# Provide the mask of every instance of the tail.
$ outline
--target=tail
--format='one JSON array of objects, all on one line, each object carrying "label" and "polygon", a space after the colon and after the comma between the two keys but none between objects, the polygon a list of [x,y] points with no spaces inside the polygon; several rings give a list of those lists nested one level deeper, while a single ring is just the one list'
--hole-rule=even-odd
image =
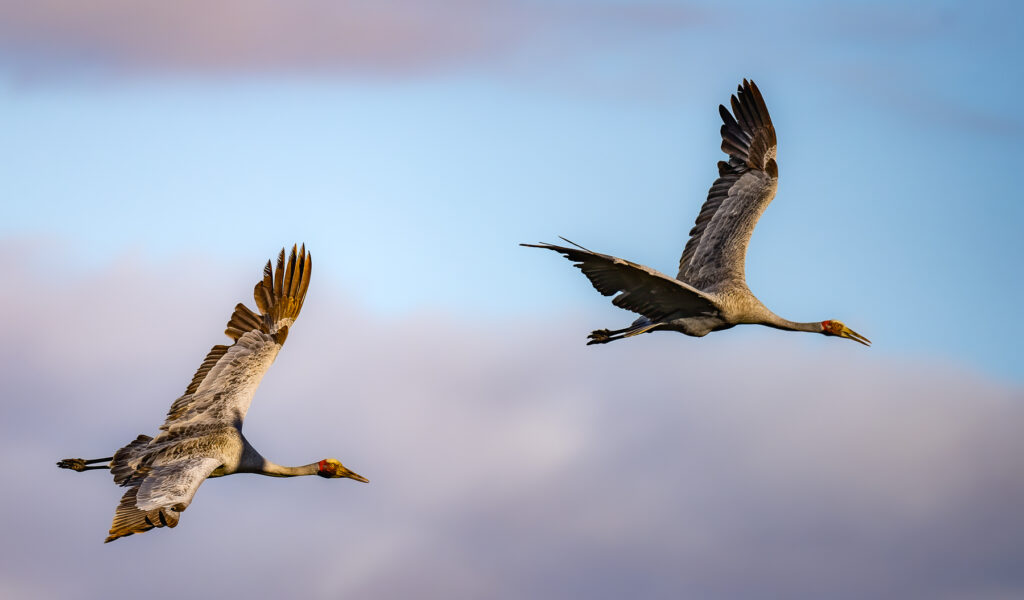
[{"label": "tail", "polygon": [[152,438],[146,435],[139,435],[136,439],[117,451],[112,459],[110,468],[113,474],[115,483],[120,485],[124,485],[141,465],[143,461],[144,455]]}]

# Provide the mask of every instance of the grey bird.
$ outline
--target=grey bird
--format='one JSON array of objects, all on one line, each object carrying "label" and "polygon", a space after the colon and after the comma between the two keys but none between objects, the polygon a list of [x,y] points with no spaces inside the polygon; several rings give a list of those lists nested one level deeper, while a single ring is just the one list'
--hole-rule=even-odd
[{"label": "grey bird", "polygon": [[286,263],[283,248],[278,258],[276,272],[268,261],[254,291],[258,314],[241,304],[236,305],[225,332],[234,342],[231,346],[215,345],[206,356],[183,395],[173,402],[159,434],[154,437],[141,435],[110,457],[87,460],[79,458],[64,459],[56,463],[58,467],[80,471],[99,469],[110,470],[116,483],[127,488],[117,508],[106,542],[159,527],[176,527],[181,513],[188,507],[200,485],[208,478],[240,473],[252,473],[277,477],[317,475],[327,478],[348,478],[368,483],[367,479],[345,468],[338,460],[330,458],[298,467],[281,466],[262,457],[241,433],[242,424],[256,389],[280,350],[303,304],[311,277],[312,261],[303,244],[301,251],[293,247]]},{"label": "grey bird", "polygon": [[730,159],[718,162],[719,175],[711,187],[682,253],[676,278],[627,260],[591,251],[562,237],[574,248],[544,243],[520,245],[557,251],[576,264],[601,294],[613,297],[612,304],[642,315],[629,326],[618,330],[600,329],[590,333],[588,344],[600,344],[655,331],[675,331],[697,337],[742,324],[758,324],[784,330],[810,332],[850,339],[869,346],[871,342],[836,319],[808,322],[793,322],[776,315],[754,296],[745,282],[745,257],[750,238],[758,219],[775,196],[779,172],[776,160],[776,133],[763,98],[755,83],[745,79],[731,99],[732,112],[720,104],[722,149]]}]

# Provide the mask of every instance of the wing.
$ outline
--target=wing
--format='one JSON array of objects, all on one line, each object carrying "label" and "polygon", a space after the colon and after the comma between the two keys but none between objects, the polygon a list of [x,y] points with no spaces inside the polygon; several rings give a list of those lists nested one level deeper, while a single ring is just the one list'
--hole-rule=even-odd
[{"label": "wing", "polygon": [[642,265],[608,255],[596,253],[582,248],[570,248],[546,244],[520,244],[524,246],[549,249],[560,253],[576,264],[600,293],[607,296],[619,293],[612,301],[616,306],[641,314],[655,322],[674,317],[717,313],[717,308],[712,298],[687,284]]},{"label": "wing", "polygon": [[204,457],[187,457],[155,466],[140,468],[127,484],[130,488],[123,496],[117,509],[106,542],[159,527],[176,527],[181,513],[187,508],[200,484],[222,463],[221,459]]},{"label": "wing", "polygon": [[737,93],[731,97],[732,114],[723,106],[719,106],[722,119],[722,150],[729,155],[729,162],[718,162],[719,173],[697,218],[680,260],[678,279],[701,289],[713,289],[723,283],[739,283],[745,286],[745,256],[750,237],[759,218],[775,195],[778,173],[776,159],[776,134],[762,96],[755,83],[744,80]]},{"label": "wing", "polygon": [[300,251],[294,246],[286,262],[283,248],[278,258],[276,271],[272,269],[270,261],[265,265],[263,279],[255,285],[254,295],[259,315],[240,303],[236,306],[224,332],[235,341],[231,346],[218,345],[213,347],[199,367],[184,394],[173,403],[161,428],[166,433],[198,423],[209,424],[213,423],[241,425],[256,389],[278,353],[302,307],[311,276],[312,259],[303,246]]}]

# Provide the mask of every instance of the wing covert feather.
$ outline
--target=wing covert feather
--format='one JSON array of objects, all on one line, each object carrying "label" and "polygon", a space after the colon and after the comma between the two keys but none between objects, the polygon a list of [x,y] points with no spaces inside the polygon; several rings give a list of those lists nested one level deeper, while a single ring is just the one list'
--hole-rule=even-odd
[{"label": "wing covert feather", "polygon": [[612,301],[616,306],[635,312],[655,321],[684,316],[717,313],[717,308],[713,299],[695,288],[648,267],[619,258],[582,249],[546,244],[520,244],[524,246],[549,249],[560,253],[573,262],[586,276],[597,291],[606,296],[618,294]]},{"label": "wing covert feather", "polygon": [[202,482],[231,456],[241,451],[241,437],[238,431],[261,379],[276,357],[302,307],[311,275],[312,261],[303,244],[301,251],[294,245],[287,260],[283,248],[278,258],[276,271],[267,262],[262,278],[254,287],[254,299],[260,312],[256,313],[242,304],[237,304],[224,332],[234,341],[230,346],[216,345],[207,354],[182,396],[172,404],[160,433],[154,438],[141,436],[117,452],[111,462],[115,482],[128,487],[116,511],[107,541],[161,527],[174,527]]},{"label": "wing covert feather", "polygon": [[221,463],[220,459],[205,457],[188,457],[153,467],[144,467],[126,484],[130,487],[123,496],[116,510],[106,542],[159,527],[175,527],[181,514],[191,502],[199,486]]},{"label": "wing covert feather", "polygon": [[744,283],[745,275],[744,269],[746,249],[757,221],[774,196],[777,185],[776,140],[775,131],[761,93],[753,81],[744,80],[730,100],[732,113],[722,105],[719,110],[723,123],[721,129],[722,151],[729,155],[729,160],[718,162],[719,176],[711,186],[680,259],[678,279],[704,290],[713,289],[722,284]]},{"label": "wing covert feather", "polygon": [[285,341],[290,327],[300,313],[309,284],[312,268],[311,255],[302,247],[294,245],[287,259],[283,248],[278,256],[276,272],[268,261],[263,270],[263,276],[254,289],[254,299],[259,310],[258,314],[242,304],[236,305],[224,333],[235,342],[230,346],[214,345],[199,367],[184,394],[173,403],[161,428],[166,431],[177,425],[203,420],[238,422],[244,418],[255,390]]}]

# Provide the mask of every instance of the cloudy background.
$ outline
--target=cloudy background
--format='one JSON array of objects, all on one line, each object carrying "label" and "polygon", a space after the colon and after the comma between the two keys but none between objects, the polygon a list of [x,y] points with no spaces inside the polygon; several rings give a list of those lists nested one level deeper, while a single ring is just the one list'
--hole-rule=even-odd
[{"label": "cloudy background", "polygon": [[[1024,595],[1024,372],[1019,350],[1023,211],[1013,174],[1021,162],[1022,10],[1009,3],[784,3],[767,8],[742,3],[466,0],[346,2],[179,2],[172,5],[104,0],[85,7],[68,1],[0,2],[0,259],[7,266],[0,294],[6,343],[0,346],[0,443],[8,472],[0,506],[0,596],[17,598],[202,597],[224,594],[267,597],[1016,598]],[[373,483],[237,476],[205,483],[179,527],[101,544],[120,493],[103,474],[58,472],[52,462],[67,456],[104,456],[140,433],[152,433],[220,332],[234,303],[248,299],[262,262],[283,245],[305,241],[315,255],[316,271],[306,308],[249,412],[245,433],[265,454],[287,465],[335,455]],[[593,349],[582,345],[587,331],[630,322],[559,257],[515,246],[561,236],[671,272],[720,158],[716,108],[746,75],[760,83],[779,133],[782,182],[752,241],[747,280],[775,312],[796,320],[840,318],[875,341],[874,347],[759,328],[740,328],[698,340],[661,333]]]}]

